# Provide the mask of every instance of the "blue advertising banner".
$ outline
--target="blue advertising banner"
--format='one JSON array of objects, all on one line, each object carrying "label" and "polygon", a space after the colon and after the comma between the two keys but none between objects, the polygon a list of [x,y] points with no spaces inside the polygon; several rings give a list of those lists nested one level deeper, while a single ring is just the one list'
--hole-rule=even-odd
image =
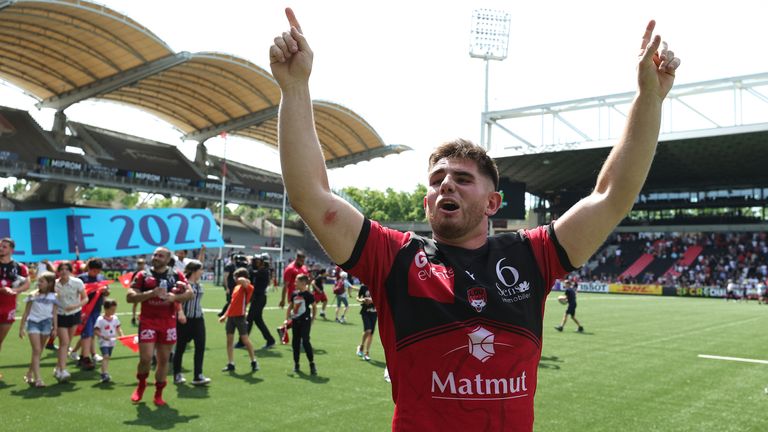
[{"label": "blue advertising banner", "polygon": [[14,258],[20,261],[31,262],[42,260],[74,259],[78,253],[80,259],[86,259],[94,256],[104,258],[147,254],[151,253],[159,246],[165,246],[171,250],[199,248],[203,244],[209,247],[217,247],[225,245],[212,215],[208,209],[175,209],[120,210],[102,209],[65,208],[39,211],[0,212],[0,237],[11,237],[16,243]]}]

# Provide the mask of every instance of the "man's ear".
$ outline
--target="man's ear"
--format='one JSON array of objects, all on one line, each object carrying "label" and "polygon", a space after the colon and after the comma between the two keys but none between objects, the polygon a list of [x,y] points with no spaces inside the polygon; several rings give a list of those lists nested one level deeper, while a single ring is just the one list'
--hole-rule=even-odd
[{"label": "man's ear", "polygon": [[489,196],[487,205],[485,215],[489,217],[494,215],[501,208],[502,200],[501,194],[497,191],[493,191]]}]

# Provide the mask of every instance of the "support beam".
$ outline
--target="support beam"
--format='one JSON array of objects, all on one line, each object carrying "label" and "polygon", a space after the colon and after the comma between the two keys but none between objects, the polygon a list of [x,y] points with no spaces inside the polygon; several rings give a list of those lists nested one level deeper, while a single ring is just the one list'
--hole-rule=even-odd
[{"label": "support beam", "polygon": [[114,91],[126,86],[130,85],[150,76],[154,75],[188,61],[191,57],[190,52],[182,52],[168,56],[141,65],[129,70],[121,72],[86,85],[51,97],[36,104],[37,108],[53,108],[61,111],[76,103],[89,98]]},{"label": "support beam", "polygon": [[192,140],[200,142],[204,142],[208,139],[216,136],[222,132],[232,132],[260,124],[277,116],[279,106],[271,106],[271,107],[222,123],[192,132],[182,137],[183,140]]}]

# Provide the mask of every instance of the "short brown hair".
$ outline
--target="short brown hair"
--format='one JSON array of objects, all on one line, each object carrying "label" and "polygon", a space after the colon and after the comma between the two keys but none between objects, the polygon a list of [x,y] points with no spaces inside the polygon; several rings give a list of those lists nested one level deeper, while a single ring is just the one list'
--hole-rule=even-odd
[{"label": "short brown hair", "polygon": [[5,237],[1,239],[0,238],[0,243],[6,243],[13,249],[15,249],[15,241],[9,237]]},{"label": "short brown hair", "polygon": [[71,262],[66,260],[60,262],[57,267],[56,270],[60,272],[61,271],[63,267],[67,267],[69,270],[69,272],[73,272],[73,266]]},{"label": "short brown hair", "polygon": [[248,278],[249,274],[248,269],[244,267],[239,267],[241,268],[237,268],[233,273],[234,278],[244,277],[242,278]]},{"label": "short brown hair", "polygon": [[487,155],[486,150],[472,142],[462,138],[457,139],[443,143],[434,150],[429,158],[429,171],[439,161],[446,158],[451,158],[469,160],[475,161],[481,174],[485,175],[492,180],[495,190],[498,190],[499,180],[499,176],[498,169],[495,162],[491,157]]},{"label": "short brown hair", "polygon": [[300,274],[296,276],[296,280],[299,281],[299,280],[304,282],[307,283],[309,282],[309,277],[305,274]]}]

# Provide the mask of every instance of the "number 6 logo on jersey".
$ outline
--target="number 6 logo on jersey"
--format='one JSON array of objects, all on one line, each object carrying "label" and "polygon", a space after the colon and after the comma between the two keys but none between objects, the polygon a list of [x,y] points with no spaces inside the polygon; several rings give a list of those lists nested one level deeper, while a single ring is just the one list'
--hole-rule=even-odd
[{"label": "number 6 logo on jersey", "polygon": [[[511,266],[501,266],[502,262],[507,258],[501,258],[496,265],[496,274],[498,279],[504,286],[508,287],[512,287],[516,285],[519,279],[519,275],[518,270]],[[505,270],[512,277],[512,281],[508,282],[507,278],[505,276]]]}]

